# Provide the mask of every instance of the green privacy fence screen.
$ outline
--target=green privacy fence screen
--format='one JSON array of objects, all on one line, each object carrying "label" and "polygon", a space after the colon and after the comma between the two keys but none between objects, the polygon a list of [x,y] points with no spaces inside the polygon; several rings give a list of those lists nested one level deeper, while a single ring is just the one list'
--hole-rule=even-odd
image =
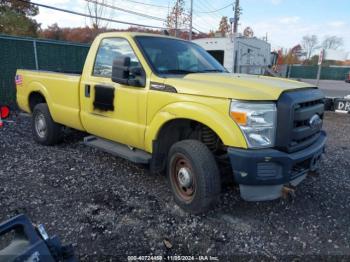
[{"label": "green privacy fence screen", "polygon": [[[34,69],[77,73],[81,73],[90,45],[48,40],[0,35],[0,104],[6,104],[15,105],[15,89],[14,80],[16,69]],[[346,74],[350,71],[350,67],[322,67],[321,79],[340,80],[344,80]],[[290,78],[302,78],[315,79],[317,75],[317,66],[291,66]]]},{"label": "green privacy fence screen", "polygon": [[[349,73],[350,69],[350,67],[322,67],[321,75],[320,79],[335,80],[345,80],[345,75]],[[297,66],[295,65],[291,67],[291,71],[290,76],[292,78],[316,79],[317,77],[318,66]]]},{"label": "green privacy fence screen", "polygon": [[9,36],[5,35],[0,35],[0,104],[6,104],[15,105],[15,87],[14,80],[16,69],[32,69],[47,70],[63,72],[79,73],[81,72],[89,49],[89,45],[49,40]]}]

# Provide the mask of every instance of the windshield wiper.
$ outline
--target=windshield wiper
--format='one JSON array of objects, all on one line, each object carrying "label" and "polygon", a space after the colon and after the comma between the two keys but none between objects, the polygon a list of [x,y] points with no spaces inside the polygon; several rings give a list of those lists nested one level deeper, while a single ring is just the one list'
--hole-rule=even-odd
[{"label": "windshield wiper", "polygon": [[184,70],[178,69],[171,69],[167,70],[161,71],[161,73],[166,74],[192,74],[199,73],[216,72],[225,72],[225,71],[218,69],[209,69],[197,71]]},{"label": "windshield wiper", "polygon": [[197,73],[201,73],[212,72],[225,72],[225,71],[218,69],[207,69],[205,70],[197,71]]},{"label": "windshield wiper", "polygon": [[197,73],[194,71],[185,70],[175,69],[169,69],[171,70],[167,70],[161,71],[161,73],[166,74],[186,74]]}]

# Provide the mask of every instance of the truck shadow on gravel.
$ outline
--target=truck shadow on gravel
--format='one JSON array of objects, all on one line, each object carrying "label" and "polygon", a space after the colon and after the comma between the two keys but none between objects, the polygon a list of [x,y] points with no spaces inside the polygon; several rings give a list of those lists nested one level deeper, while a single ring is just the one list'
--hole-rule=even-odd
[{"label": "truck shadow on gravel", "polygon": [[13,118],[15,122],[7,124],[0,132],[0,141],[1,149],[0,160],[2,167],[0,171],[1,185],[0,199],[1,221],[21,212],[27,213],[34,221],[47,225],[48,231],[59,234],[67,242],[73,242],[82,260],[88,260],[92,257],[113,256],[125,259],[127,255],[208,255],[224,257],[249,254],[275,259],[283,255],[300,256],[304,254],[319,255],[350,254],[349,242],[350,234],[350,207],[349,178],[350,162],[344,155],[349,154],[349,142],[346,137],[350,129],[349,119],[339,116],[327,115],[325,126],[329,134],[328,152],[321,166],[322,171],[320,177],[310,177],[299,187],[294,197],[267,202],[253,203],[241,201],[238,188],[230,183],[223,188],[220,202],[213,210],[205,214],[197,216],[185,213],[174,204],[165,176],[150,175],[148,169],[84,146],[81,142],[85,133],[67,131],[63,141],[59,146],[46,147],[35,144],[32,139],[30,131],[30,118],[23,117]]}]

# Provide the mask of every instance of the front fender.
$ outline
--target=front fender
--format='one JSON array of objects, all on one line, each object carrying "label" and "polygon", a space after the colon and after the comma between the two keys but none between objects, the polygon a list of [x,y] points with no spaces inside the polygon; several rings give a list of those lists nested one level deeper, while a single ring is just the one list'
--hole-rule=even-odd
[{"label": "front fender", "polygon": [[187,119],[199,122],[209,127],[219,136],[223,143],[227,146],[243,148],[248,148],[244,137],[240,129],[234,121],[229,116],[229,114],[223,114],[205,105],[192,102],[176,102],[168,105],[162,108],[155,116],[147,127],[145,135],[145,150],[152,153],[152,142],[157,139],[159,132],[166,123],[175,119]]}]

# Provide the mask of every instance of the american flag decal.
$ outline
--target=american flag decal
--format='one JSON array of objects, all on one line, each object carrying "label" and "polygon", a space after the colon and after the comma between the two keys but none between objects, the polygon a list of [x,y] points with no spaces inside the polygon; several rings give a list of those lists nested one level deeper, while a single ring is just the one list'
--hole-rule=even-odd
[{"label": "american flag decal", "polygon": [[16,85],[22,85],[23,81],[23,79],[22,75],[16,75],[15,77],[15,81]]}]

